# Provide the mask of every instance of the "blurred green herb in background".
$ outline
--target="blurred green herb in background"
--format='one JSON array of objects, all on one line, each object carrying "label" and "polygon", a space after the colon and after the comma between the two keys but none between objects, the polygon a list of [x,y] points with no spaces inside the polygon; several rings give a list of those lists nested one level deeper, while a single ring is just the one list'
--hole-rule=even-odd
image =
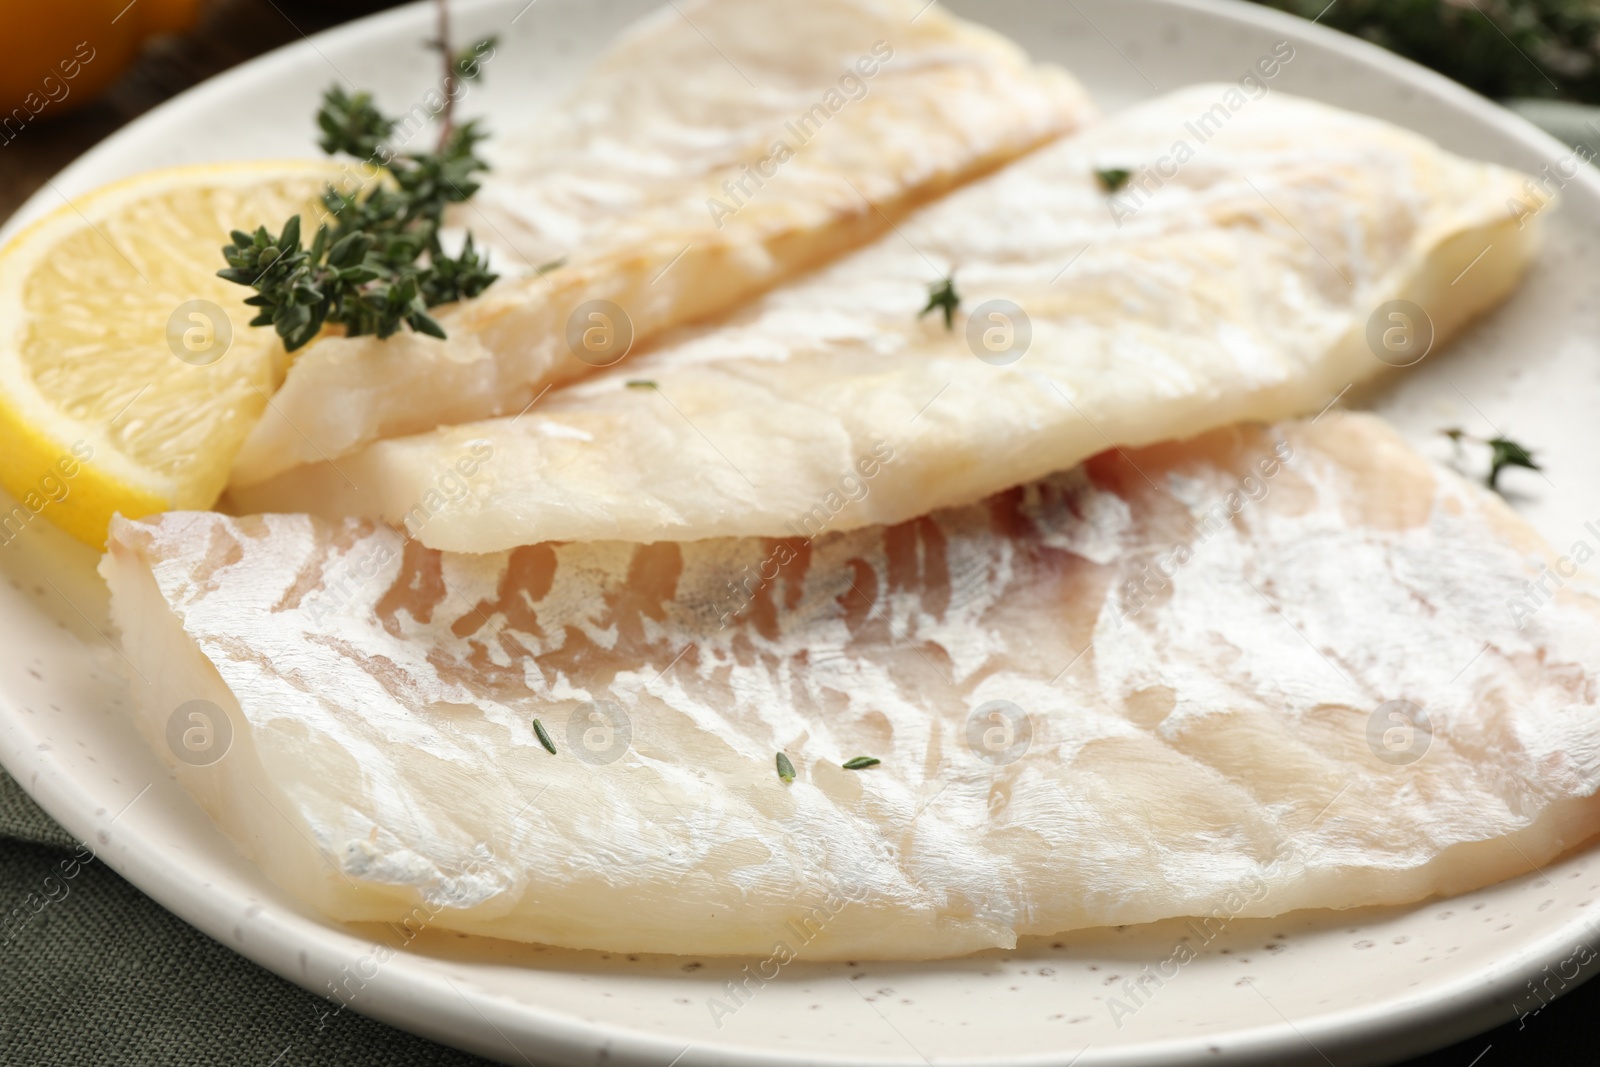
[{"label": "blurred green herb in background", "polygon": [[1429,67],[1495,100],[1516,97],[1554,98],[1587,103],[1600,103],[1600,3],[1595,0],[1333,0],[1256,0],[1312,20],[1321,14],[1320,23],[1364,38]]}]

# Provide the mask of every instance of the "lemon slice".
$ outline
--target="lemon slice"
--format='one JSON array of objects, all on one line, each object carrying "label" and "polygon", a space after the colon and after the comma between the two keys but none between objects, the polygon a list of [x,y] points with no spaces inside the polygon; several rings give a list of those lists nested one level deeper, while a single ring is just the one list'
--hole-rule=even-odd
[{"label": "lemon slice", "polygon": [[42,515],[90,545],[101,546],[113,512],[133,517],[169,509],[208,508],[222,491],[234,453],[283,378],[289,359],[271,329],[247,326],[256,311],[243,303],[252,291],[216,277],[231,230],[266,226],[274,232],[296,212],[308,237],[324,213],[318,196],[327,182],[348,186],[348,173],[330,162],[273,162],[171,168],[144,174],[97,190],[36,221],[0,250],[0,482],[16,501],[0,517],[0,544]]}]

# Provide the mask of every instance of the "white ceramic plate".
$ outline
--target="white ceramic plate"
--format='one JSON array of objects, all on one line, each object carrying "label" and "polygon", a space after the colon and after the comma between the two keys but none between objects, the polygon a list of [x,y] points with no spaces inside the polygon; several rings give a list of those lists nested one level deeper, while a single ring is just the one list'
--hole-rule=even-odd
[{"label": "white ceramic plate", "polygon": [[[737,963],[560,952],[428,933],[390,959],[393,930],[339,927],[295,904],[243,860],[169,778],[123,718],[117,656],[105,638],[105,595],[90,552],[37,521],[0,555],[0,759],[55,818],[161,904],[251,959],[318,993],[337,988],[347,1008],[510,1063],[650,1065],[848,1063],[1116,1064],[1385,1062],[1440,1044],[1538,1007],[1526,981],[1546,966],[1571,976],[1575,946],[1589,939],[1600,882],[1600,853],[1590,849],[1532,875],[1463,897],[1414,907],[1236,922],[1148,997],[1128,998],[1123,982],[1171,954],[1183,924],[1081,933],[963,960],[924,964],[790,965],[718,1026],[706,1004],[739,972]],[[1428,134],[1454,151],[1535,171],[1570,156],[1555,141],[1447,81],[1353,40],[1251,5],[1197,0],[974,0],[953,5],[1078,73],[1108,111],[1190,82],[1237,79],[1281,38],[1297,50],[1273,86],[1383,117]],[[1517,297],[1445,354],[1431,356],[1367,399],[1435,456],[1448,453],[1433,431],[1454,423],[1486,435],[1496,427],[1539,447],[1547,477],[1513,471],[1514,501],[1557,546],[1589,538],[1583,522],[1600,519],[1600,458],[1593,421],[1600,408],[1600,304],[1591,293],[1600,269],[1600,180],[1586,170],[1568,183],[1550,246]],[[386,111],[409,107],[426,88],[434,62],[419,44],[431,31],[429,7],[418,4],[321,35],[242,66],[155,110],[84,156],[32,199],[3,232],[98,184],[149,168],[181,162],[313,154],[311,120],[321,89],[338,78],[376,90]],[[529,126],[618,29],[657,0],[490,0],[459,11],[462,40],[496,30],[504,41],[485,88],[469,102],[500,131]]]}]

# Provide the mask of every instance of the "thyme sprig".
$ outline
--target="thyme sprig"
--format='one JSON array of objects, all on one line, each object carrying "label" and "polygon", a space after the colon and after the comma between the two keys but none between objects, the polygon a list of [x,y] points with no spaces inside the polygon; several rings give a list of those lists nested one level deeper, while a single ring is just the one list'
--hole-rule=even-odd
[{"label": "thyme sprig", "polygon": [[937,309],[941,309],[947,330],[953,330],[953,317],[961,302],[961,298],[954,288],[953,273],[935,283],[930,283],[928,287],[929,293],[927,303],[918,314],[918,319]]},{"label": "thyme sprig", "polygon": [[446,255],[439,237],[447,204],[466,202],[481,187],[477,175],[489,167],[475,151],[486,135],[474,121],[452,127],[435,151],[395,153],[388,144],[397,123],[377,110],[368,92],[348,93],[336,85],[327,91],[317,117],[324,152],[383,162],[384,176],[367,190],[343,191],[329,184],[321,197],[329,215],[308,246],[302,246],[300,217],[291,217],[275,234],[263,226],[252,233],[233,231],[231,244],[222,250],[228,265],[218,276],[257,291],[244,303],[261,309],[249,325],[273,327],[291,352],[305,345],[328,324],[343,325],[347,336],[389,337],[404,327],[442,339],[447,334],[427,309],[481,294],[497,278],[469,232],[458,255]]}]

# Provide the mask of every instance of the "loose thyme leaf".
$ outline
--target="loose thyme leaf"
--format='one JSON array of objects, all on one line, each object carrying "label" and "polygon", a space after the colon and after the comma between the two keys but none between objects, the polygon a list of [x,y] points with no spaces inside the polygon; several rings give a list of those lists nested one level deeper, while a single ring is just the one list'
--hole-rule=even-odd
[{"label": "loose thyme leaf", "polygon": [[1131,170],[1120,168],[1110,168],[1108,169],[1097,169],[1095,173],[1102,189],[1109,194],[1113,194],[1119,191],[1127,182],[1131,176]]},{"label": "loose thyme leaf", "polygon": [[1498,482],[1500,474],[1508,467],[1521,467],[1537,471],[1543,470],[1534,459],[1532,451],[1515,441],[1501,435],[1488,439],[1481,438],[1468,434],[1459,428],[1449,428],[1439,431],[1441,435],[1450,438],[1458,463],[1462,456],[1461,442],[1469,441],[1487,446],[1490,450],[1490,466],[1485,478],[1485,486],[1499,493]]},{"label": "loose thyme leaf", "polygon": [[791,760],[781,751],[776,754],[776,767],[778,775],[784,782],[791,782],[797,777]]},{"label": "loose thyme leaf", "polygon": [[928,301],[926,305],[918,314],[919,319],[937,308],[942,309],[944,320],[947,330],[953,330],[953,316],[960,304],[960,298],[954,289],[953,274],[938,282],[930,284]]},{"label": "loose thyme leaf", "polygon": [[1489,488],[1498,491],[1498,479],[1501,472],[1507,467],[1516,466],[1538,471],[1543,470],[1534,460],[1530,451],[1518,443],[1502,436],[1498,436],[1486,442],[1491,447],[1491,466],[1486,480]]},{"label": "loose thyme leaf", "polygon": [[536,276],[542,276],[565,265],[567,261],[567,257],[561,257],[540,265],[534,269]]},{"label": "loose thyme leaf", "polygon": [[535,734],[542,745],[549,753],[553,755],[557,754],[557,749],[548,734],[540,719],[534,717],[532,724]]},{"label": "loose thyme leaf", "polygon": [[626,382],[626,388],[637,389],[657,389],[658,387],[656,382],[652,380],[630,380]]},{"label": "loose thyme leaf", "polygon": [[878,765],[883,761],[877,758],[868,756],[858,756],[842,764],[842,768],[850,770],[859,770],[868,768]]}]

